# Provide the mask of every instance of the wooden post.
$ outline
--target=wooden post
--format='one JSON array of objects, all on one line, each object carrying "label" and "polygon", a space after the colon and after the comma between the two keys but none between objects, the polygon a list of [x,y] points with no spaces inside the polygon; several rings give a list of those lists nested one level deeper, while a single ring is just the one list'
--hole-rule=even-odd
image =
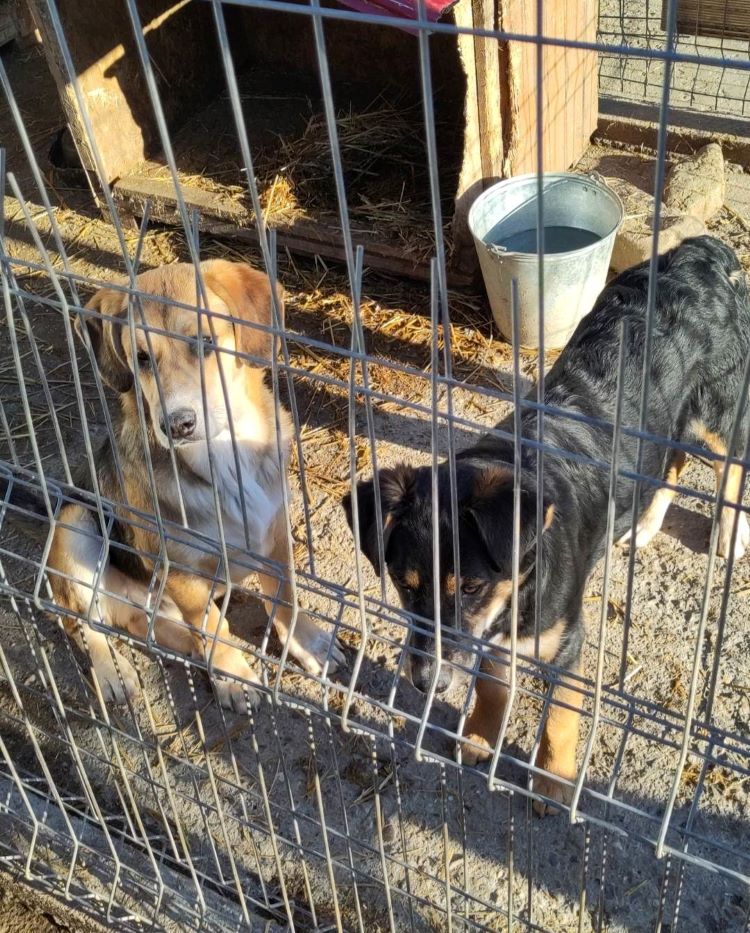
[{"label": "wooden post", "polygon": [[[463,156],[453,224],[454,262],[465,270],[475,264],[472,239],[466,222],[472,202],[489,185],[502,178],[537,171],[537,45],[532,42],[508,42],[464,35],[459,37],[459,49],[467,80]],[[542,46],[543,102],[542,138],[544,171],[566,171],[581,157],[597,127],[598,103],[597,53],[555,46]],[[498,28],[519,34],[536,35],[536,5],[528,0],[460,0],[453,11],[457,25],[482,28]],[[576,0],[572,2],[544,3],[543,36],[593,42],[596,36],[597,0]]]}]

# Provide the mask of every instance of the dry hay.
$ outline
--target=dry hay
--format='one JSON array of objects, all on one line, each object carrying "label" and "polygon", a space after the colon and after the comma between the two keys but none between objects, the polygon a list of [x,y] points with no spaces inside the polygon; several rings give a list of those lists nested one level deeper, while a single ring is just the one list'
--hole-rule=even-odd
[{"label": "dry hay", "polygon": [[[340,110],[336,116],[336,134],[346,188],[350,227],[354,236],[373,237],[399,248],[416,262],[428,260],[435,248],[430,190],[421,114],[418,106],[400,106],[379,97],[365,108]],[[253,152],[253,166],[265,222],[273,226],[288,227],[299,221],[317,222],[340,231],[338,204],[328,128],[324,114],[316,111],[309,117],[303,131],[287,136],[277,136],[273,143],[266,143]],[[192,139],[184,146],[177,145],[176,157],[181,185],[207,191],[244,212],[243,223],[254,223],[254,214],[236,141],[228,135],[204,153],[202,144]],[[448,222],[443,224],[447,254],[452,249]],[[169,167],[161,166],[153,173],[156,177],[170,177]],[[442,180],[452,199],[456,178]],[[443,205],[447,219],[453,213],[451,204]]]}]

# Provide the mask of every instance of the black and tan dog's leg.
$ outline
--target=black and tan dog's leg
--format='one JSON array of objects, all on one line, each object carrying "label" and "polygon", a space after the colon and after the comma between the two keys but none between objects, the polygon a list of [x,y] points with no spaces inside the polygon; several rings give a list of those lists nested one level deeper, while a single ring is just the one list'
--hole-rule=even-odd
[{"label": "black and tan dog's leg", "polygon": [[[750,542],[750,529],[747,518],[746,513],[735,507],[742,505],[744,482],[744,470],[739,464],[728,464],[724,500],[727,504],[722,507],[720,518],[718,544],[718,554],[725,558],[730,554],[735,523],[737,524],[733,555],[736,560],[743,557]],[[725,461],[714,461],[717,496],[719,495]]]},{"label": "black and tan dog's leg", "polygon": [[491,678],[476,677],[476,696],[472,711],[464,724],[462,747],[462,762],[468,765],[474,765],[491,757],[496,743],[508,699],[509,687],[508,682],[509,668],[506,662],[495,657],[484,656],[479,669]]},{"label": "black and tan dog's leg", "polygon": [[[728,464],[727,469],[728,473],[724,496],[724,501],[729,505],[724,505],[721,512],[718,545],[718,554],[723,557],[727,557],[730,551],[735,519],[737,524],[734,552],[734,559],[741,559],[750,543],[750,530],[746,514],[733,506],[742,504],[744,481],[744,471],[738,464]],[[702,422],[695,421],[690,424],[691,431],[713,453],[722,458],[728,457],[728,447],[721,434],[711,430]],[[716,483],[717,497],[720,490],[725,463],[725,459],[718,459],[713,462]]]},{"label": "black and tan dog's leg", "polygon": [[[635,543],[635,548],[641,548],[646,546],[660,530],[669,507],[676,494],[675,490],[665,487],[660,487],[656,492],[651,502],[640,518],[637,527]],[[677,451],[674,456],[666,473],[665,481],[672,486],[676,485],[685,466],[687,457],[683,451]],[[616,543],[619,547],[628,544],[631,539],[631,533],[629,529]]]},{"label": "black and tan dog's leg", "polygon": [[[583,693],[574,683],[563,674],[560,682],[554,687],[548,708],[541,741],[536,760],[537,767],[548,773],[534,776],[534,791],[552,800],[569,804],[573,788],[557,779],[562,778],[569,782],[574,782],[577,772],[576,757]],[[540,815],[557,812],[556,808],[542,801],[534,800],[534,809]],[[578,662],[571,670],[571,674],[578,674],[580,667]]]},{"label": "black and tan dog's leg", "polygon": [[[718,550],[721,557],[728,557],[732,547],[732,538],[735,522],[737,523],[737,534],[734,540],[734,559],[738,560],[743,557],[750,542],[750,528],[747,522],[747,515],[733,506],[742,505],[742,496],[745,484],[745,471],[736,463],[730,463],[727,467],[727,482],[724,492],[724,501],[729,504],[723,506],[719,520],[719,545]],[[714,471],[716,475],[716,491],[717,497],[721,486],[721,478],[725,463],[719,460],[714,460]]]},{"label": "black and tan dog's leg", "polygon": [[328,673],[334,673],[345,661],[345,657],[334,636],[322,630],[303,610],[299,608],[292,632],[293,596],[291,584],[291,562],[283,518],[276,522],[273,532],[275,541],[268,557],[282,568],[283,578],[267,573],[259,573],[260,588],[265,598],[266,611],[273,620],[277,635],[282,644],[289,642],[289,651],[305,670],[319,677],[326,668]]}]

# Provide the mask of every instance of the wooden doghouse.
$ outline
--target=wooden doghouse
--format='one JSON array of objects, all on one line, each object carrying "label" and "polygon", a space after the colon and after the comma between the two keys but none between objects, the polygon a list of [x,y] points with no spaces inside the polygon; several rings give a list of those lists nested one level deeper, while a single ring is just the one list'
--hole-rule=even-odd
[{"label": "wooden doghouse", "polygon": [[[426,154],[418,38],[410,29],[330,19],[324,27],[353,240],[364,245],[367,267],[415,277],[427,277],[435,240]],[[342,259],[342,239],[311,19],[309,15],[229,6],[223,8],[265,217],[278,230],[278,242],[292,251]],[[455,283],[469,280],[476,258],[465,221],[470,204],[488,183],[537,168],[536,44],[451,33],[434,33],[429,40],[441,201],[450,276]],[[216,235],[253,240],[254,222],[210,4],[183,0],[138,0],[139,13],[188,207],[198,208],[203,229]],[[154,219],[179,223],[174,194],[127,11],[122,0],[58,0],[59,13],[106,176],[122,212],[138,217],[149,198]],[[597,124],[596,53],[545,45],[542,55],[544,107],[543,160],[545,170],[563,170],[577,162]],[[501,28],[513,34],[536,35],[535,5],[527,0],[458,0],[441,18],[462,27]],[[32,0],[50,67],[58,83],[67,119],[85,168],[93,169],[94,161],[74,90],[69,83],[44,2]],[[594,41],[596,26],[596,0],[547,3],[542,32],[546,37]]]}]

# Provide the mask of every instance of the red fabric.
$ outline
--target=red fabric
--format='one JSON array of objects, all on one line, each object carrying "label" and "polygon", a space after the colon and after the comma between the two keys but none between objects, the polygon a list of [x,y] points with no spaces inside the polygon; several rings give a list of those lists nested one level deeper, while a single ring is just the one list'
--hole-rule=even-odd
[{"label": "red fabric", "polygon": [[[417,0],[338,0],[342,5],[358,12],[409,19],[416,19],[418,15],[418,5]],[[446,10],[454,4],[455,0],[425,0],[425,7],[427,19],[432,22],[437,21]]]}]

